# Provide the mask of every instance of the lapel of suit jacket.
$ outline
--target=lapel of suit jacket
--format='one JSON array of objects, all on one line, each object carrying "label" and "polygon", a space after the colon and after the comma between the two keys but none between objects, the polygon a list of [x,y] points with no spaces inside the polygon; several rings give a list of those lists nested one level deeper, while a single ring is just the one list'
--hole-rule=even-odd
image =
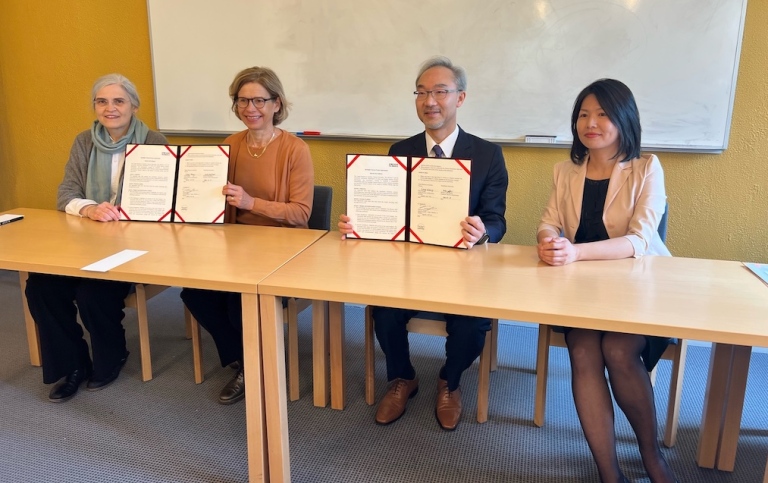
[{"label": "lapel of suit jacket", "polygon": [[468,159],[472,159],[472,143],[470,137],[459,126],[459,132],[453,151],[452,156],[453,158]]},{"label": "lapel of suit jacket", "polygon": [[632,171],[632,160],[615,164],[610,177],[608,189],[606,196],[606,201],[604,207],[604,211],[605,213],[610,205],[611,205],[618,193],[626,182]]},{"label": "lapel of suit jacket", "polygon": [[586,176],[588,158],[580,165],[571,164],[572,169],[571,169],[568,182],[571,198],[571,208],[572,210],[571,217],[566,219],[576,219],[575,227],[579,227],[582,208],[584,188]]},{"label": "lapel of suit jacket", "polygon": [[428,155],[427,151],[426,142],[426,132],[423,132],[421,136],[416,136],[412,141],[410,149],[410,156],[419,156],[424,157]]}]

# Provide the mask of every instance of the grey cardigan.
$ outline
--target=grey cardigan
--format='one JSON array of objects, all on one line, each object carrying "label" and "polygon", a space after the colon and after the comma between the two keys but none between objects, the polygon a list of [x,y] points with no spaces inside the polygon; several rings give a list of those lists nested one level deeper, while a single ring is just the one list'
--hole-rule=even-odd
[{"label": "grey cardigan", "polygon": [[[64,177],[58,188],[57,205],[57,209],[64,212],[67,205],[71,200],[77,198],[82,199],[86,198],[85,193],[89,159],[93,144],[90,130],[86,130],[77,135],[72,146],[69,159],[65,167]],[[147,133],[146,144],[168,144],[166,137],[162,134],[151,130]]]}]

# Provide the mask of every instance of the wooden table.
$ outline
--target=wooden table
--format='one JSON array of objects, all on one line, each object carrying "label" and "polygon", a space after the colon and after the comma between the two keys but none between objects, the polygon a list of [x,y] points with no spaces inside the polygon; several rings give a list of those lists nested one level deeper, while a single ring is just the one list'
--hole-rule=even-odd
[{"label": "wooden table", "polygon": [[[752,345],[768,347],[768,288],[737,262],[650,256],[645,258],[575,263],[564,267],[550,267],[538,260],[534,246],[486,245],[468,251],[393,242],[342,240],[332,232],[259,283],[264,367],[270,473],[274,481],[290,481],[282,315],[280,295],[331,301],[332,398],[343,408],[343,311],[340,303],[347,302],[634,333],[713,341],[718,343],[713,353],[713,361],[724,352],[746,353]],[[712,467],[720,445],[720,419],[715,417],[718,392],[710,391],[700,437],[699,464]],[[736,357],[734,372],[746,373],[749,358]],[[709,385],[729,380],[713,371]],[[702,448],[701,441],[716,443]],[[731,396],[738,400],[738,389]]]},{"label": "wooden table", "polygon": [[[205,225],[129,222],[100,223],[51,210],[16,209],[9,212],[25,215],[24,220],[0,226],[0,269],[43,273],[91,278],[237,292],[242,294],[243,320],[245,339],[244,350],[246,382],[246,409],[250,481],[265,481],[269,479],[266,462],[267,448],[265,442],[263,396],[259,334],[259,317],[256,291],[258,282],[324,235],[324,231],[238,225]],[[148,253],[104,273],[83,271],[79,268],[125,249],[144,250]]]}]

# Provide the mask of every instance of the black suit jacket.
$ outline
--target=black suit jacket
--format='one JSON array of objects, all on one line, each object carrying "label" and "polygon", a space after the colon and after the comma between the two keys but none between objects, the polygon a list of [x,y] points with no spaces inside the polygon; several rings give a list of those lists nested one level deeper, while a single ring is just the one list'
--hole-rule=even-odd
[{"label": "black suit jacket", "polygon": [[[479,216],[483,222],[489,235],[490,241],[495,243],[500,241],[506,231],[505,211],[506,207],[506,193],[508,185],[508,175],[501,148],[497,145],[465,132],[459,127],[459,134],[452,155],[455,158],[472,159],[470,186],[470,205],[469,212],[470,216]],[[390,147],[389,156],[427,156],[426,134],[423,132],[410,138],[398,142]]]}]

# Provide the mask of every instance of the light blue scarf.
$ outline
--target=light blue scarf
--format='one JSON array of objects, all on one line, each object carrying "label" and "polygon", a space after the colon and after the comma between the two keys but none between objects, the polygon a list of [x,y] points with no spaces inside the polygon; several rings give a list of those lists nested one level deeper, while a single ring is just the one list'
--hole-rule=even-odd
[{"label": "light blue scarf", "polygon": [[[86,198],[101,203],[110,200],[112,172],[112,155],[123,151],[128,143],[140,144],[145,142],[149,129],[145,124],[134,116],[127,132],[124,136],[115,142],[112,141],[107,130],[98,120],[94,122],[91,131],[93,145],[90,155],[86,183]],[[115,204],[119,205],[121,198],[121,186],[119,186]]]}]

